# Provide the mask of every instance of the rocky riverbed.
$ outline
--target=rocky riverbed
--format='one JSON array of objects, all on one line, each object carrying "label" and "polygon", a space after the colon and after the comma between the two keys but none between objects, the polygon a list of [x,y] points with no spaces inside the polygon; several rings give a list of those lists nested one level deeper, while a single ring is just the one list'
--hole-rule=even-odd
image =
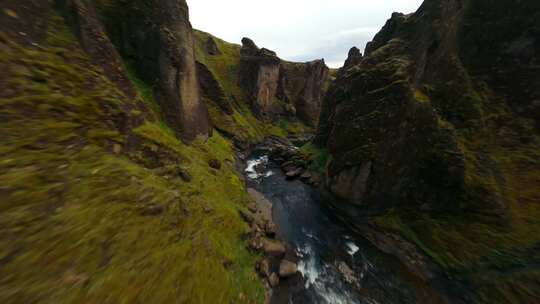
[{"label": "rocky riverbed", "polygon": [[257,270],[271,292],[268,299],[272,303],[426,303],[426,293],[419,290],[414,281],[399,261],[375,248],[370,242],[354,233],[327,208],[329,197],[315,187],[321,182],[316,176],[308,171],[308,161],[295,152],[295,146],[286,140],[272,139],[257,148],[247,157],[244,170],[249,193],[255,202],[243,216],[252,224],[249,242],[250,249],[263,252],[265,257],[257,264]]}]

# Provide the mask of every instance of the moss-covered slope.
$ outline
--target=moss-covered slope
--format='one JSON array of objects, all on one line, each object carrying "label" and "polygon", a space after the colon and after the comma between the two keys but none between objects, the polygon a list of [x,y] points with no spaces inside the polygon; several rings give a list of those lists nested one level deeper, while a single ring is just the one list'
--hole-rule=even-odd
[{"label": "moss-covered slope", "polygon": [[[103,64],[113,64],[111,60],[96,61],[81,45],[75,24],[68,25],[60,12],[51,7],[50,1],[13,1],[0,4],[0,194],[0,303],[126,303],[141,302],[164,303],[250,303],[263,301],[264,291],[253,270],[256,257],[246,250],[241,236],[249,229],[237,213],[248,200],[241,180],[234,168],[233,144],[216,133],[206,142],[197,139],[192,146],[185,146],[160,119],[159,107],[154,104],[145,82],[131,75],[132,86],[128,82],[124,88],[108,73]],[[220,170],[209,168],[208,161],[216,158],[223,163]],[[92,37],[103,48],[108,48],[107,36]],[[122,65],[107,66],[124,74]]]}]

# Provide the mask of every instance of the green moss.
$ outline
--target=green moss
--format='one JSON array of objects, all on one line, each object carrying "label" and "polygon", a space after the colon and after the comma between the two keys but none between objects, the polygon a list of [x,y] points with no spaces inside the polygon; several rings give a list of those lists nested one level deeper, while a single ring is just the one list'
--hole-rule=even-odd
[{"label": "green moss", "polygon": [[327,150],[316,146],[310,142],[300,148],[300,152],[304,155],[311,160],[310,168],[309,169],[315,172],[324,173],[326,169],[327,164],[329,160],[330,156]]},{"label": "green moss", "polygon": [[423,93],[423,92],[417,89],[417,90],[414,91],[414,98],[418,101],[422,103],[429,103],[430,100],[428,96]]},{"label": "green moss", "polygon": [[[247,251],[241,236],[249,229],[237,213],[249,201],[243,185],[233,166],[233,150],[230,142],[217,134],[206,142],[198,141],[187,147],[157,121],[146,121],[131,131],[116,127],[116,117],[141,115],[132,104],[140,99],[132,100],[123,95],[88,58],[58,15],[51,11],[46,40],[37,50],[28,50],[5,37],[0,53],[0,67],[6,74],[7,83],[0,83],[0,138],[0,181],[1,185],[0,216],[0,303],[103,303],[107,302],[242,303],[263,302],[264,290],[253,269],[257,256]],[[193,177],[192,183],[185,183],[176,174],[163,174],[160,169],[166,165],[174,168],[180,166],[188,170]],[[217,158],[223,162],[221,170],[210,169],[208,161]],[[148,98],[144,87],[132,78],[142,97]],[[159,166],[155,168],[144,166],[155,158]],[[114,144],[120,144],[123,150],[112,153]]]}]

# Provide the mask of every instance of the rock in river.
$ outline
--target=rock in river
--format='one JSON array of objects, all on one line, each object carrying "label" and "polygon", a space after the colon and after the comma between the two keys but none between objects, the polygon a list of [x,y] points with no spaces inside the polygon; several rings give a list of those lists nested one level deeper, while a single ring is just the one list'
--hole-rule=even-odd
[{"label": "rock in river", "polygon": [[279,269],[279,273],[280,277],[286,278],[292,276],[298,272],[297,264],[287,260],[283,260],[280,262]]},{"label": "rock in river", "polygon": [[267,254],[275,256],[282,256],[285,254],[286,250],[284,244],[278,241],[266,239],[264,239],[262,243],[263,243],[262,250]]}]

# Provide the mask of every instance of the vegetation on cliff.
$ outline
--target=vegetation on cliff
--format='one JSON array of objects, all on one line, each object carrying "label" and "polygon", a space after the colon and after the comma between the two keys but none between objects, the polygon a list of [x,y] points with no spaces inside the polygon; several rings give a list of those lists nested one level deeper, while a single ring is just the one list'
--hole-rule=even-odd
[{"label": "vegetation on cliff", "polygon": [[396,234],[417,245],[455,285],[455,301],[495,303],[526,303],[540,298],[539,244],[540,214],[540,147],[538,105],[538,44],[534,37],[539,32],[536,16],[525,12],[540,12],[537,1],[524,1],[517,3],[510,1],[445,1],[427,0],[416,13],[409,15],[395,13],[366,49],[364,58],[340,72],[328,95],[316,141],[328,149],[331,156],[328,166],[328,185],[333,192],[372,214],[371,226],[380,231]]},{"label": "vegetation on cliff", "polygon": [[[253,269],[257,256],[248,251],[242,238],[248,228],[237,213],[249,201],[241,178],[235,169],[232,143],[215,132],[208,141],[196,140],[190,146],[183,144],[163,121],[148,85],[131,73],[134,86],[121,87],[92,56],[84,50],[74,33],[78,27],[68,27],[64,18],[48,1],[18,1],[1,5],[0,66],[0,137],[1,218],[0,223],[0,301],[4,303],[32,303],[82,302],[111,303],[123,302],[244,303],[263,302],[264,290]],[[222,169],[216,170],[209,166],[210,160],[219,160]],[[108,37],[93,37],[105,49]],[[122,72],[123,66],[107,66]]]}]

